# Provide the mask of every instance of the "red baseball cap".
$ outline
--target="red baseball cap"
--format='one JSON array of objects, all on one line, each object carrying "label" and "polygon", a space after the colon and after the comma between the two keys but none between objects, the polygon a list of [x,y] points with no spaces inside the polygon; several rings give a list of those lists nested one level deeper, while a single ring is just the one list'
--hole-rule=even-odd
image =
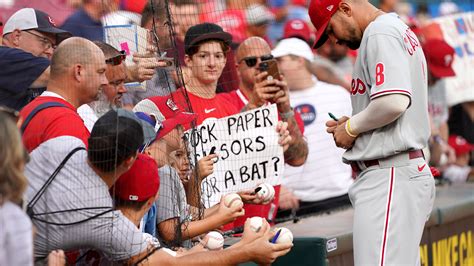
[{"label": "red baseball cap", "polygon": [[307,23],[307,22],[301,19],[294,19],[287,21],[284,26],[284,28],[283,39],[291,38],[293,37],[297,37],[301,38],[307,42],[307,43],[311,43],[313,42],[315,37],[314,33]]},{"label": "red baseball cap", "polygon": [[428,68],[434,76],[438,78],[451,77],[456,75],[452,67],[455,51],[451,46],[441,39],[430,39],[425,42],[422,46],[428,64]]},{"label": "red baseball cap", "polygon": [[325,43],[328,37],[325,33],[326,29],[331,18],[336,12],[338,10],[338,6],[341,0],[312,0],[309,7],[309,14],[311,21],[317,30],[316,35],[316,43],[313,48],[318,48]]},{"label": "red baseball cap", "polygon": [[132,167],[125,173],[118,178],[112,189],[114,195],[122,200],[128,201],[143,202],[156,195],[159,189],[160,182],[158,172],[158,166],[154,159],[144,154],[139,153]]},{"label": "red baseball cap", "polygon": [[457,156],[458,155],[459,155],[467,153],[473,150],[474,150],[474,145],[469,143],[468,141],[461,136],[455,135],[451,135],[448,140],[448,144],[455,150]]},{"label": "red baseball cap", "polygon": [[159,139],[167,134],[179,125],[185,125],[190,123],[196,119],[197,115],[193,113],[183,112],[179,108],[170,97],[166,96],[155,96],[143,100],[138,103],[133,109],[134,112],[142,112],[154,118],[156,122],[155,128],[158,129],[157,125],[160,127],[155,138]]}]

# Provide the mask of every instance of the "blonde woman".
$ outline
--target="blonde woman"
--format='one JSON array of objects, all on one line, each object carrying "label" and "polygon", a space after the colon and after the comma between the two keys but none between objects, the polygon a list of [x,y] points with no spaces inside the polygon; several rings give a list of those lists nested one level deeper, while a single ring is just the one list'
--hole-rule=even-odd
[{"label": "blonde woman", "polygon": [[0,109],[0,210],[0,265],[33,265],[33,242],[32,223],[26,214],[20,207],[22,200],[23,193],[27,186],[27,181],[23,171],[28,155],[22,143],[20,134],[16,124],[17,117],[16,113],[8,111],[5,109]]}]

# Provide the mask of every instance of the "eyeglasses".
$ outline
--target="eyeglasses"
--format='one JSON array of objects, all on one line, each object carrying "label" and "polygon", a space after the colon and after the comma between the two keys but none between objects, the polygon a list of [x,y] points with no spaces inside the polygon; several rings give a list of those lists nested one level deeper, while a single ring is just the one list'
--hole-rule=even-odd
[{"label": "eyeglasses", "polygon": [[273,55],[269,54],[258,57],[254,56],[246,57],[244,58],[239,61],[239,65],[242,61],[246,61],[245,62],[248,67],[252,67],[256,66],[257,63],[259,58],[260,58],[260,61],[265,61],[273,59]]},{"label": "eyeglasses", "polygon": [[126,52],[123,50],[119,52],[120,54],[113,57],[109,58],[105,60],[106,64],[111,64],[109,65],[115,66],[120,65],[126,58]]},{"label": "eyeglasses", "polygon": [[56,49],[57,45],[53,44],[49,39],[45,37],[34,33],[29,31],[23,31],[35,36],[40,39],[43,44],[45,50],[47,50],[51,48]]}]

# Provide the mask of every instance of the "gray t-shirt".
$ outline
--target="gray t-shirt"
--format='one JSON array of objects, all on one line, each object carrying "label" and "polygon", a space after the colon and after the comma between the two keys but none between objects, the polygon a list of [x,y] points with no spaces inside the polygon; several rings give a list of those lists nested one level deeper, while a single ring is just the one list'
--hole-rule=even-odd
[{"label": "gray t-shirt", "polygon": [[8,201],[0,205],[0,265],[20,265],[24,266],[33,265],[33,241],[32,224],[26,213],[22,211],[20,207]]},{"label": "gray t-shirt", "polygon": [[353,73],[351,101],[354,115],[364,110],[373,99],[390,94],[402,94],[410,97],[410,106],[398,119],[383,127],[363,133],[357,138],[353,147],[344,153],[343,157],[345,161],[355,161],[385,158],[404,151],[421,149],[427,146],[430,131],[427,102],[427,77],[426,60],[417,37],[399,18],[395,13],[380,15],[372,22],[368,26],[364,32]]},{"label": "gray t-shirt", "polygon": [[[108,186],[92,169],[87,162],[87,154],[86,150],[80,150],[70,158],[33,207],[34,216],[32,220],[37,230],[35,241],[35,259],[42,260],[51,250],[60,249],[67,251],[90,248],[102,251],[109,260],[116,261],[123,261],[146,250],[147,244],[142,232],[119,211],[112,211],[113,205]],[[28,201],[32,199],[57,167],[70,151],[77,147],[85,147],[81,140],[71,136],[62,136],[45,141],[30,154],[31,160],[26,166],[25,173],[29,181],[29,185],[26,194]],[[71,225],[63,225],[67,222]]]},{"label": "gray t-shirt", "polygon": [[448,113],[448,106],[446,96],[446,84],[444,79],[440,79],[434,84],[428,88],[428,109],[433,121],[434,125],[438,127],[443,123],[447,122],[449,114]]},{"label": "gray t-shirt", "polygon": [[[157,224],[172,218],[179,218],[179,222],[182,223],[188,218],[187,204],[185,191],[182,183],[180,179],[178,174],[174,168],[169,165],[165,165],[159,169],[160,182],[159,195],[158,199],[156,200],[157,212]],[[182,245],[187,246],[189,242],[187,242]],[[158,237],[160,240],[163,239],[159,236]]]}]

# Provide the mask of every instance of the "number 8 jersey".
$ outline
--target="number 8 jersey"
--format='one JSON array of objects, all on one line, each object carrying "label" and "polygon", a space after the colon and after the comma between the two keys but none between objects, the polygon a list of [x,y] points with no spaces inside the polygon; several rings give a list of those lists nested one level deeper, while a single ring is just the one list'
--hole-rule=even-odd
[{"label": "number 8 jersey", "polygon": [[415,150],[424,148],[427,144],[430,132],[427,102],[427,74],[426,61],[420,43],[414,33],[400,19],[395,13],[381,15],[368,25],[362,38],[351,81],[351,98],[354,115],[365,109],[371,101],[378,97],[390,94],[402,94],[410,97],[410,104],[407,110],[396,120],[386,126],[363,133],[357,139],[354,146],[345,153],[343,157],[345,161],[352,161],[369,160],[383,158],[408,150]]}]

